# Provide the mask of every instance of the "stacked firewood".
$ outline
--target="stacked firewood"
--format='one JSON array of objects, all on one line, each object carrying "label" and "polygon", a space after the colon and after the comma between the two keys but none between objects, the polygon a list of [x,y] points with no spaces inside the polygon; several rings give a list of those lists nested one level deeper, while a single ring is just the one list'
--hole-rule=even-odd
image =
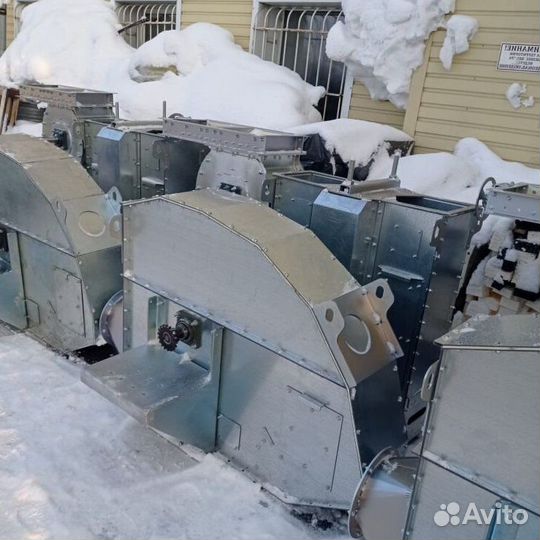
[{"label": "stacked firewood", "polygon": [[540,224],[516,220],[513,227],[509,229],[502,228],[494,231],[489,242],[489,253],[478,265],[472,275],[466,290],[467,300],[464,314],[467,318],[479,314],[494,314],[507,315],[519,313],[540,312]]}]

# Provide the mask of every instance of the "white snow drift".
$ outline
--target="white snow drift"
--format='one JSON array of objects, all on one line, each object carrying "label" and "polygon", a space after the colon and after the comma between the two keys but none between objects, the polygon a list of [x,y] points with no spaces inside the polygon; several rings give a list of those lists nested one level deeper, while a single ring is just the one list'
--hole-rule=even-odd
[{"label": "white snow drift", "polygon": [[454,15],[446,22],[446,35],[439,56],[444,68],[449,71],[452,66],[454,55],[461,54],[469,50],[469,42],[472,40],[478,29],[478,21],[473,17],[462,15]]},{"label": "white snow drift", "polygon": [[35,81],[46,84],[60,84],[101,89],[105,87],[111,73],[119,63],[131,56],[132,50],[117,32],[119,25],[116,15],[109,3],[99,0],[41,0],[26,7],[22,13],[21,29],[16,38],[0,59],[0,83],[5,84],[17,84],[28,81]]},{"label": "white snow drift", "polygon": [[338,22],[331,29],[328,36],[326,51],[329,57],[335,60],[345,62],[355,77],[359,78],[367,87],[373,99],[389,100],[401,109],[406,108],[411,78],[414,70],[422,64],[426,38],[443,23],[444,16],[454,10],[455,0],[342,0],[345,22]]},{"label": "white snow drift", "polygon": [[[540,171],[516,162],[509,162],[502,159],[498,156],[483,143],[473,138],[466,138],[459,141],[456,146],[453,154],[443,152],[437,153],[412,155],[401,159],[398,168],[398,174],[403,187],[425,194],[465,202],[475,202],[481,184],[489,177],[493,177],[498,183],[509,182],[525,182],[540,184]],[[392,159],[387,155],[382,154],[372,168],[368,179],[386,178],[389,174],[392,166]]]},{"label": "white snow drift", "polygon": [[364,165],[377,155],[381,149],[385,150],[385,141],[412,141],[411,137],[404,132],[390,126],[366,121],[347,119],[337,119],[335,120],[297,126],[288,130],[298,135],[318,134],[324,139],[327,150],[339,154],[344,162],[355,161],[356,165]]},{"label": "white snow drift", "polygon": [[530,107],[534,106],[534,97],[532,96],[526,97],[527,91],[527,85],[522,83],[514,82],[507,89],[506,93],[506,97],[511,106],[515,109],[519,109],[521,107]]},{"label": "white snow drift", "polygon": [[214,25],[199,22],[185,30],[165,32],[136,50],[128,46],[117,32],[119,25],[114,11],[105,0],[41,0],[23,10],[21,30],[0,60],[0,83],[13,86],[26,82],[79,86],[115,92],[124,118],[155,119],[161,115],[163,99],[167,101],[169,111],[179,112],[187,116],[210,118],[276,129],[321,120],[320,114],[314,107],[324,93],[324,89],[304,82],[299,75],[290,70],[247,53],[234,43],[232,34]]}]

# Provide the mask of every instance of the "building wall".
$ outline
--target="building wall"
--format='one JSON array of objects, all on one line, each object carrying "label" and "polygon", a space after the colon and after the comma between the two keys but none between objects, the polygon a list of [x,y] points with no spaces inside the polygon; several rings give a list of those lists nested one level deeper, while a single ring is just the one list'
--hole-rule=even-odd
[{"label": "building wall", "polygon": [[[237,42],[247,50],[249,46],[253,9],[253,0],[236,0],[232,2],[225,0],[182,0],[182,12],[181,21],[183,27],[196,22],[210,22],[221,25],[232,32]],[[375,102],[370,99],[366,88],[360,83],[356,82],[353,87],[349,116],[351,118],[368,120],[381,123],[387,123],[399,128],[403,125],[404,112],[400,111],[388,102]]]},{"label": "building wall", "polygon": [[393,104],[387,101],[375,101],[370,98],[367,88],[361,82],[355,82],[353,86],[351,102],[348,116],[349,118],[365,120],[390,125],[399,129],[403,128],[405,112],[396,108]]},{"label": "building wall", "polygon": [[[416,138],[416,152],[452,151],[458,139],[470,136],[481,139],[503,158],[527,163],[535,166],[539,165],[540,128],[538,119],[540,110],[540,80],[537,74],[496,71],[496,67],[501,41],[538,43],[540,9],[537,0],[457,0],[456,13],[473,16],[479,21],[480,27],[469,52],[455,57],[452,70],[447,72],[442,66],[438,57],[445,35],[443,30],[434,33],[426,48],[426,63],[415,73],[408,110],[405,114],[388,102],[372,101],[365,87],[359,82],[354,83],[348,117],[394,125],[405,130]],[[206,21],[220,24],[231,30],[240,44],[248,48],[252,11],[252,0],[237,0],[232,3],[221,0],[183,0],[182,25],[186,25],[197,21]],[[531,108],[512,109],[505,96],[506,89],[513,82],[522,82],[528,84],[528,94],[536,98],[536,105]]]},{"label": "building wall", "polygon": [[15,23],[14,2],[10,1],[6,7],[6,46],[9,45],[14,38],[15,32]]},{"label": "building wall", "polygon": [[252,0],[182,0],[182,11],[181,20],[182,28],[196,22],[210,22],[221,26],[233,33],[237,42],[247,50],[249,47],[252,13]]},{"label": "building wall", "polygon": [[[404,129],[416,139],[415,152],[452,151],[457,141],[465,137],[477,137],[504,159],[523,162],[538,167],[540,142],[540,74],[497,71],[497,64],[501,42],[539,43],[540,9],[538,0],[457,0],[456,13],[473,16],[479,21],[479,29],[467,53],[456,56],[451,70],[446,72],[439,59],[439,53],[445,36],[444,30],[434,33],[427,48],[428,63],[415,73],[409,106],[405,118]],[[515,81],[527,84],[527,95],[535,96],[535,107],[515,109],[511,106],[505,96],[508,86]]]}]

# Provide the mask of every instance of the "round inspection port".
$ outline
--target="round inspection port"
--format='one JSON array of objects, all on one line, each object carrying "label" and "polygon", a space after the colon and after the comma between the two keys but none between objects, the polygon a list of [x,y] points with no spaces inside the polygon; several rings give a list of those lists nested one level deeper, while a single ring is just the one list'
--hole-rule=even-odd
[{"label": "round inspection port", "polygon": [[369,329],[364,321],[354,315],[348,314],[344,319],[344,328],[342,333],[345,343],[349,349],[356,354],[364,355],[371,349],[371,335]]},{"label": "round inspection port", "polygon": [[105,233],[106,225],[104,220],[101,215],[95,212],[91,211],[83,211],[79,216],[79,227],[84,234],[94,237],[98,237]]}]

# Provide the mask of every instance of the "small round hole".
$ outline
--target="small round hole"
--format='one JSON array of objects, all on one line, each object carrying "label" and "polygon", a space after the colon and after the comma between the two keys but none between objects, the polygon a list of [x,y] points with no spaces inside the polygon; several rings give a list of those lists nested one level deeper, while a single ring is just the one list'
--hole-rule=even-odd
[{"label": "small round hole", "polygon": [[327,309],[325,313],[325,317],[328,322],[330,322],[332,321],[334,317],[334,313],[332,309]]},{"label": "small round hole", "polygon": [[381,299],[384,295],[384,289],[382,286],[378,286],[375,292],[376,296]]}]

